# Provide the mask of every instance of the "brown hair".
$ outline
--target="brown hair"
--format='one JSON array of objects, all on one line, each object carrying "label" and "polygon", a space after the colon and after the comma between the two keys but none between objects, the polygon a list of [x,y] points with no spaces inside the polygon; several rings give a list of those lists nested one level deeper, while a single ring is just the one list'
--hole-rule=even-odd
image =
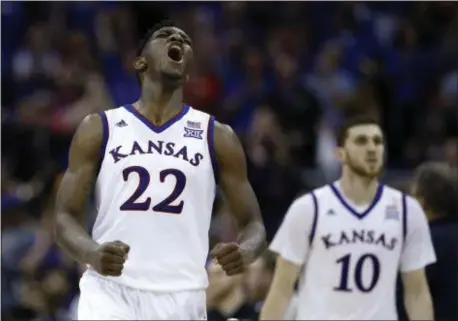
[{"label": "brown hair", "polygon": [[337,146],[342,147],[345,143],[349,129],[355,126],[362,125],[372,124],[380,126],[380,123],[378,115],[375,111],[370,109],[353,106],[349,106],[342,109],[343,120],[342,124],[338,130],[337,135]]}]

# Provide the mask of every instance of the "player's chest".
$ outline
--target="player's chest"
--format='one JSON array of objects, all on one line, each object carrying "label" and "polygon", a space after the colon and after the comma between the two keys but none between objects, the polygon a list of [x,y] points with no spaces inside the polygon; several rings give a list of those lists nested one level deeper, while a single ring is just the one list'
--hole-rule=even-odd
[{"label": "player's chest", "polygon": [[372,251],[395,251],[402,245],[403,237],[402,221],[401,212],[395,207],[390,205],[380,204],[365,215],[359,215],[350,211],[346,208],[333,206],[325,206],[318,216],[316,231],[316,237],[317,245],[327,250],[336,250],[340,249],[344,251],[351,247],[356,247],[365,248]]}]

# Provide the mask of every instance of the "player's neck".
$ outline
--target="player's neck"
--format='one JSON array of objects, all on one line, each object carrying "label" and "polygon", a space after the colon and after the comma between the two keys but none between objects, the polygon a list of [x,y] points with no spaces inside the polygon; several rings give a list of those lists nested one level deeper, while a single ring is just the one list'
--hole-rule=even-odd
[{"label": "player's neck", "polygon": [[378,183],[379,185],[377,178],[372,178],[362,177],[349,171],[344,170],[340,179],[340,188],[344,196],[346,197],[357,205],[362,205],[370,203],[373,199],[377,191]]},{"label": "player's neck", "polygon": [[137,109],[141,110],[142,114],[155,124],[160,124],[165,122],[170,118],[180,112],[183,102],[183,94],[182,87],[167,87],[160,82],[153,82],[145,77],[142,86],[142,93],[140,99],[134,104]]}]

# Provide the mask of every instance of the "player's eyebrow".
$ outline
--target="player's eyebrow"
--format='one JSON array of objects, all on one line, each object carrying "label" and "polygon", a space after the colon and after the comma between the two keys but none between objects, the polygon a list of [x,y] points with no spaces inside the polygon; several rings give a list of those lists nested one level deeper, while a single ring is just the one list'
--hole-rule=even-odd
[{"label": "player's eyebrow", "polygon": [[383,141],[383,135],[377,134],[372,135],[364,134],[358,134],[360,135],[355,135],[355,138],[353,138],[357,141],[363,140],[370,140]]},{"label": "player's eyebrow", "polygon": [[[165,27],[158,30],[154,33],[154,38],[155,38],[162,33],[166,33],[168,35],[174,32],[176,29],[172,27]],[[184,31],[180,30],[178,30],[177,33],[187,42],[191,44],[192,44],[192,40],[191,39]]]}]

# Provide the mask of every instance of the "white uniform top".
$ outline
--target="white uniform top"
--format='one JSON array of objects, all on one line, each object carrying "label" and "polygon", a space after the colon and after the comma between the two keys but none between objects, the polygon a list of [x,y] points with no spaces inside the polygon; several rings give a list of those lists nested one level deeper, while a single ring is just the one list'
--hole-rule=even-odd
[{"label": "white uniform top", "polygon": [[[125,285],[141,289],[163,292],[206,289],[208,282],[205,265],[208,254],[209,240],[208,235],[216,186],[214,173],[216,165],[213,146],[214,117],[185,105],[179,114],[161,126],[155,126],[129,105],[100,113],[103,121],[104,133],[101,164],[96,183],[96,202],[98,214],[93,227],[92,236],[97,243],[119,240],[130,246],[130,251],[121,276],[108,278]],[[97,273],[89,268],[88,274]]]},{"label": "white uniform top", "polygon": [[299,285],[299,295],[297,320],[397,320],[395,296],[397,275],[399,270],[405,272],[423,268],[427,265],[435,262],[436,258],[425,214],[417,201],[395,189],[380,185],[372,203],[364,210],[358,210],[343,197],[336,183],[319,188],[295,200],[289,209],[270,247],[284,259],[302,267]]}]

